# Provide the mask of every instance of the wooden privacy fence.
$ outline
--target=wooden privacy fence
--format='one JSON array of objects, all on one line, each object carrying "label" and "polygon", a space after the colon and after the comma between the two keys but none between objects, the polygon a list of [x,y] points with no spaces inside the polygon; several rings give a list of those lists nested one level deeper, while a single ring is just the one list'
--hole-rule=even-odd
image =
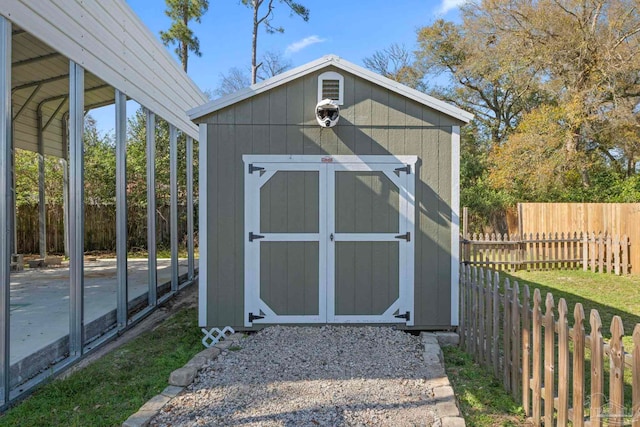
[{"label": "wooden privacy fence", "polygon": [[631,268],[629,251],[630,241],[626,235],[621,237],[600,233],[575,233],[539,233],[520,236],[516,235],[484,234],[469,234],[465,237],[461,237],[461,260],[464,264],[489,268],[514,271],[520,269],[532,270],[577,269],[581,267],[585,270],[602,273],[628,274]]},{"label": "wooden privacy fence", "polygon": [[[640,324],[636,324],[632,336],[634,347],[631,354],[625,353],[623,343],[624,328],[620,316],[614,316],[610,326],[611,339],[607,344],[602,337],[602,323],[598,311],[592,309],[587,320],[582,305],[576,303],[572,316],[564,299],[560,299],[556,308],[553,296],[549,293],[543,298],[539,290],[535,289],[532,298],[528,286],[521,288],[515,281],[512,287],[507,278],[501,286],[499,273],[467,266],[461,270],[460,315],[460,346],[501,380],[504,387],[516,400],[520,400],[530,423],[537,426],[567,425],[597,427],[603,425],[616,426],[629,425],[640,427]],[[585,333],[585,320],[589,324],[590,334]],[[625,388],[632,391],[625,401]]]},{"label": "wooden privacy fence", "polygon": [[[116,242],[115,205],[102,205],[86,204],[85,209],[85,232],[84,243],[86,251],[100,250],[105,251],[115,251]],[[17,207],[16,217],[17,247],[18,253],[39,253],[39,219],[38,206],[22,205]],[[63,207],[59,205],[47,205],[46,213],[47,249],[48,253],[64,253],[64,224]],[[128,249],[147,248],[147,206],[128,205]],[[166,205],[158,205],[156,209],[156,242],[159,247],[170,247],[170,207]],[[187,228],[186,220],[187,216],[187,205],[178,205],[178,236],[186,236]],[[197,234],[197,215],[198,211],[197,204],[194,208],[194,223]]]}]

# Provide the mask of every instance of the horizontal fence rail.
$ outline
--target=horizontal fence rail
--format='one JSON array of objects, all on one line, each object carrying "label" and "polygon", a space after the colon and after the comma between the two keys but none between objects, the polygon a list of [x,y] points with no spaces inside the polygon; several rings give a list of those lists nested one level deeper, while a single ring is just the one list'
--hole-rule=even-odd
[{"label": "horizontal fence rail", "polygon": [[635,325],[632,336],[633,348],[631,353],[625,352],[623,341],[625,331],[621,318],[614,315],[609,328],[611,338],[608,343],[602,338],[603,325],[598,310],[591,310],[587,319],[582,305],[578,302],[571,313],[563,297],[556,303],[551,292],[543,296],[537,288],[532,295],[528,286],[520,287],[516,281],[512,285],[507,278],[502,283],[497,272],[467,265],[461,269],[460,320],[460,346],[480,364],[490,370],[516,400],[521,401],[530,425],[585,426],[593,427],[630,425],[640,427],[640,324]]},{"label": "horizontal fence rail", "polygon": [[522,269],[531,270],[580,269],[603,273],[628,274],[631,268],[630,259],[630,239],[626,236],[612,236],[606,233],[557,233],[549,233],[520,235],[480,234],[470,234],[461,237],[461,259],[464,264],[496,269],[513,271]]}]

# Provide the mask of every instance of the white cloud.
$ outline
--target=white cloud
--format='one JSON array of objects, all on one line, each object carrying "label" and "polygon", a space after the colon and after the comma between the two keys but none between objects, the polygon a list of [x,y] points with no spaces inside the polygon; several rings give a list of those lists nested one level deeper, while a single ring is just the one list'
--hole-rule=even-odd
[{"label": "white cloud", "polygon": [[316,35],[311,35],[313,36],[306,37],[287,46],[285,50],[285,54],[288,55],[298,52],[313,44],[325,42],[327,40],[322,38]]},{"label": "white cloud", "polygon": [[443,15],[452,10],[461,6],[469,1],[470,0],[442,0],[442,3],[437,13]]}]

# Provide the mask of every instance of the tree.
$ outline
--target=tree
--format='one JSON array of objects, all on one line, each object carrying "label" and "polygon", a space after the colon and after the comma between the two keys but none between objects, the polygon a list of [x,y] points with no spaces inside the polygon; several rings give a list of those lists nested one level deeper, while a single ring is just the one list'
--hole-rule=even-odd
[{"label": "tree", "polygon": [[[500,40],[508,39],[518,47],[517,54],[529,68],[540,70],[544,77],[540,82],[552,103],[561,107],[562,114],[557,124],[563,129],[561,141],[548,142],[566,152],[565,158],[579,172],[582,185],[586,188],[591,186],[590,169],[604,161],[621,172],[625,169],[627,175],[635,174],[635,165],[640,147],[637,106],[640,101],[640,77],[637,72],[640,67],[640,11],[636,0],[537,0],[495,0],[467,6],[467,14],[482,26],[490,28],[493,35]],[[514,60],[509,57],[509,66]]]},{"label": "tree", "polygon": [[[215,95],[222,96],[234,93],[251,85],[250,74],[250,69],[244,70],[237,67],[232,67],[227,74],[221,74],[221,80],[219,86],[214,92]],[[260,69],[258,76],[258,80],[265,80],[281,73],[291,68],[291,62],[283,58],[280,52],[267,51],[262,58],[263,65]]]},{"label": "tree", "polygon": [[519,56],[517,47],[510,38],[497,33],[490,22],[476,19],[469,8],[463,10],[463,20],[461,24],[439,20],[429,26],[421,28],[418,32],[419,49],[415,53],[423,70],[429,75],[434,76],[444,75],[449,78],[450,87],[432,87],[431,91],[436,96],[470,111],[475,114],[479,131],[487,134],[492,144],[499,144],[515,129],[522,114],[539,102],[538,82],[540,70],[533,67]]},{"label": "tree", "polygon": [[188,56],[190,51],[199,57],[201,56],[200,47],[198,38],[194,36],[192,29],[189,28],[189,21],[194,20],[200,24],[203,15],[207,12],[209,4],[209,0],[165,0],[167,7],[165,13],[172,21],[170,28],[166,31],[161,31],[160,36],[166,47],[172,44],[177,44],[175,52],[179,57],[184,71],[187,72],[188,62]]},{"label": "tree", "polygon": [[385,49],[376,51],[371,57],[364,58],[363,62],[365,67],[386,77],[418,90],[425,90],[426,86],[423,81],[424,73],[416,62],[413,54],[407,50],[405,46],[394,43]]},{"label": "tree", "polygon": [[[257,63],[257,48],[258,32],[260,25],[264,25],[266,32],[270,34],[277,33],[284,33],[284,27],[276,27],[272,25],[273,14],[275,7],[274,3],[276,0],[243,0],[242,3],[253,11],[252,32],[252,45],[251,68],[251,83],[256,84],[258,77],[258,70],[264,63]],[[286,5],[291,11],[291,13],[301,17],[305,22],[309,20],[309,10],[303,5],[292,0],[277,0],[280,4]],[[260,9],[266,2],[266,10],[261,16]]]}]

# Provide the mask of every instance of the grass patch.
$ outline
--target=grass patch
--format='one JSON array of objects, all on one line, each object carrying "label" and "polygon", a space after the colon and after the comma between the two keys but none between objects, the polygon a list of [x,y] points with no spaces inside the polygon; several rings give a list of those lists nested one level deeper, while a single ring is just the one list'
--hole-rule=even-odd
[{"label": "grass patch", "polygon": [[174,370],[182,366],[196,353],[202,349],[195,308],[181,310],[151,331],[146,332],[130,342],[116,349],[65,379],[51,381],[40,388],[24,402],[6,412],[0,419],[0,426],[118,426],[149,399],[162,391],[168,384],[168,376]]},{"label": "grass patch", "polygon": [[446,371],[460,405],[463,416],[468,426],[486,427],[493,426],[519,426],[525,423],[524,410],[504,390],[501,383],[493,377],[493,375],[474,362],[470,356],[457,347],[443,347]]},{"label": "grass patch", "polygon": [[569,311],[569,325],[573,326],[573,310],[576,303],[582,303],[585,313],[585,328],[587,335],[590,331],[589,318],[591,309],[596,309],[599,313],[603,324],[602,333],[606,340],[610,338],[610,327],[612,318],[616,315],[620,316],[625,327],[625,337],[623,341],[627,352],[631,351],[633,347],[631,336],[635,324],[640,322],[640,276],[617,276],[610,274],[597,274],[580,270],[557,270],[555,271],[521,271],[513,273],[500,273],[501,280],[508,276],[510,280],[517,280],[521,288],[525,283],[529,286],[532,297],[535,287],[541,290],[544,314],[544,298],[549,291],[553,296],[556,308],[561,297],[566,300]]}]

